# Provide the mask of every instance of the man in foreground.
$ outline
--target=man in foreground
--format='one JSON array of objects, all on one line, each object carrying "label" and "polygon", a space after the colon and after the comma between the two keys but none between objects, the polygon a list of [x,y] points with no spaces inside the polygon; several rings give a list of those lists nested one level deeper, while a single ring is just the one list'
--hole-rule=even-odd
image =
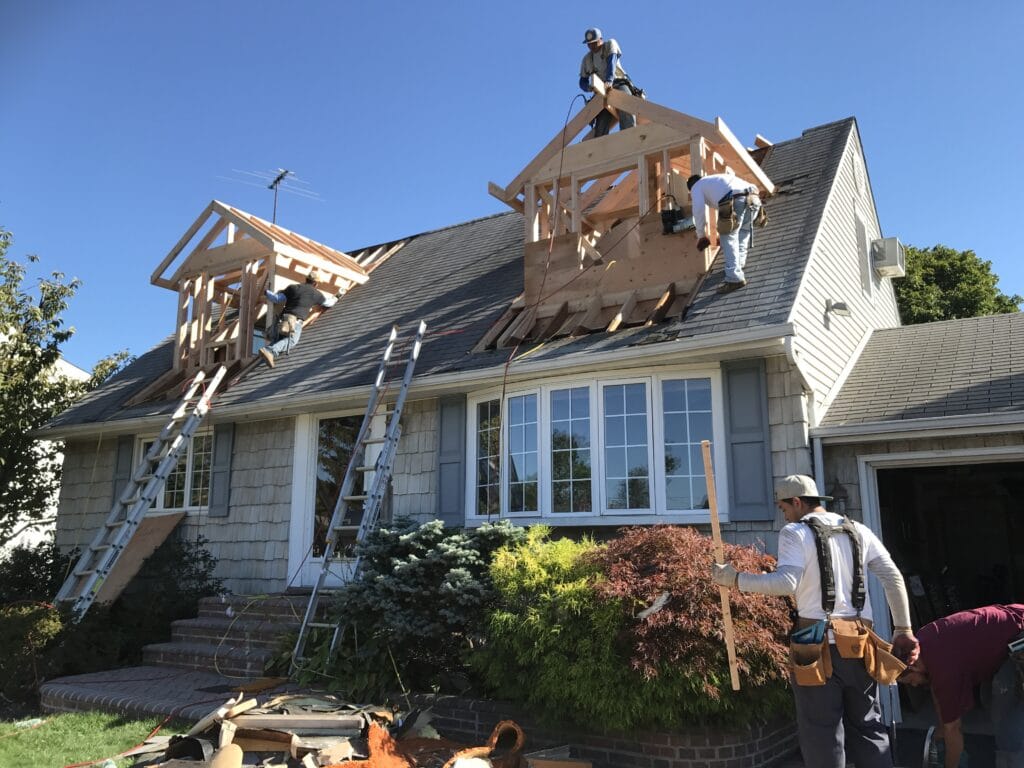
[{"label": "man in foreground", "polygon": [[[778,570],[768,574],[739,573],[729,564],[713,566],[714,582],[743,591],[796,598],[800,627],[810,627],[824,620],[859,619],[866,627],[872,624],[872,607],[867,588],[865,569],[875,575],[883,585],[894,621],[894,653],[905,658],[916,658],[917,642],[910,628],[909,605],[902,576],[882,543],[868,527],[825,510],[821,503],[832,499],[819,493],[814,479],[804,475],[790,475],[776,486],[776,501],[787,522],[779,534]],[[830,632],[823,679],[815,684],[799,684],[795,675],[790,676],[796,704],[799,743],[806,768],[845,768],[848,756],[857,768],[891,768],[893,761],[887,730],[882,717],[877,684],[869,674],[864,658],[843,658],[837,650],[834,633]]]}]

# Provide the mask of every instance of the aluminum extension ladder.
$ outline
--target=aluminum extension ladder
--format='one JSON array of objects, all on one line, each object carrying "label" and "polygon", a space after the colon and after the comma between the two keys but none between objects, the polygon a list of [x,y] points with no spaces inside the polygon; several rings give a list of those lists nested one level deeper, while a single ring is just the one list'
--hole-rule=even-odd
[{"label": "aluminum extension ladder", "polygon": [[221,365],[209,381],[202,370],[196,375],[168,422],[134,470],[126,486],[115,502],[106,521],[82,555],[56,595],[55,602],[70,604],[73,621],[79,621],[95,601],[112,569],[131,542],[134,534],[155,500],[162,491],[168,476],[175,468],[191,437],[203,421],[209,409],[211,400],[227,372],[227,367]]},{"label": "aluminum extension ladder", "polygon": [[[383,395],[390,388],[389,371],[402,362],[391,362],[398,336],[398,326],[392,327],[373,385],[365,415],[357,436],[327,531],[326,542],[320,574],[312,590],[291,659],[291,673],[297,671],[307,660],[305,653],[312,630],[329,630],[331,634],[330,652],[335,650],[342,634],[342,622],[332,623],[317,620],[321,596],[326,593],[324,586],[332,571],[343,580],[353,580],[360,574],[361,556],[352,557],[338,550],[339,537],[346,531],[350,532],[358,519],[355,546],[361,544],[377,525],[386,494],[401,433],[400,421],[407,393],[419,354],[427,325],[421,320],[416,331],[393,407],[385,413],[386,423],[383,437],[370,437],[370,429]],[[365,473],[373,473],[371,485],[361,494],[353,493],[358,477]],[[367,462],[367,447],[371,445],[381,445],[380,451],[373,463]]]}]

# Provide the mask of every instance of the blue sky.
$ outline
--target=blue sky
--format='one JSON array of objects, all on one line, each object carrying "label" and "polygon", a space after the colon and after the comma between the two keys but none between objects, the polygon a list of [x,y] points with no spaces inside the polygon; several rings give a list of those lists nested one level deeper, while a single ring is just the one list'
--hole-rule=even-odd
[{"label": "blue sky", "polygon": [[506,184],[561,127],[575,93],[583,29],[594,24],[622,45],[626,69],[657,103],[706,119],[721,116],[747,144],[757,132],[775,141],[799,136],[802,130],[851,115],[857,117],[884,234],[921,247],[942,243],[991,260],[1003,292],[1024,294],[1024,273],[1014,212],[1024,171],[1018,55],[1024,4],[1005,0],[970,5],[945,0],[892,2],[663,2],[636,3],[336,2],[72,0],[7,0],[0,5],[0,225],[14,233],[13,257],[40,256],[32,277],[57,269],[84,281],[66,317],[78,329],[64,356],[83,368],[119,348],[142,354],[174,329],[174,294],[149,284],[150,273],[213,197],[269,219],[273,201],[268,189],[232,180],[282,167],[294,170],[320,200],[285,194],[279,200],[278,223],[345,251],[501,211],[503,206],[485,192],[488,180]]}]

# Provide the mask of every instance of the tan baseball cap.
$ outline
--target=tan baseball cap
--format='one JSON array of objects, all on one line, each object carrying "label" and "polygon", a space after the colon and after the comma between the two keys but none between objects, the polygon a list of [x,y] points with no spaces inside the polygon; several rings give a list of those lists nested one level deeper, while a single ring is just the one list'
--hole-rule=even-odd
[{"label": "tan baseball cap", "polygon": [[797,497],[812,497],[830,501],[833,497],[819,493],[815,480],[807,475],[791,475],[782,479],[775,487],[775,497],[777,502]]}]

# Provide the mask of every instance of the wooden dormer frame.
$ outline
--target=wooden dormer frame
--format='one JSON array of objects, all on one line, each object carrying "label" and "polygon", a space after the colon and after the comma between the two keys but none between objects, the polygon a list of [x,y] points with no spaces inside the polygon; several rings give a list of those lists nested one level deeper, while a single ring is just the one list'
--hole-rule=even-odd
[{"label": "wooden dormer frame", "polygon": [[[369,279],[369,256],[361,264],[347,254],[317,242],[216,200],[208,205],[152,273],[151,283],[178,293],[175,326],[175,345],[171,369],[132,399],[130,405],[163,394],[184,378],[222,363],[240,369],[254,359],[254,335],[261,322],[267,330],[275,320],[264,299],[265,288],[278,293],[290,284],[304,282],[312,269],[320,270],[322,278],[318,288],[326,295],[339,295]],[[183,259],[179,259],[197,236],[199,240]],[[376,262],[382,261],[385,254],[376,254]],[[316,317],[315,310],[306,324]]]},{"label": "wooden dormer frame", "polygon": [[[524,291],[477,347],[508,346],[521,342],[649,323],[682,314],[717,254],[717,208],[704,209],[712,246],[699,252],[694,230],[664,234],[660,212],[677,207],[692,215],[692,200],[685,180],[691,175],[731,172],[757,186],[764,197],[775,192],[773,183],[720,117],[710,123],[614,89],[606,93],[602,82],[591,77],[596,96],[504,187],[489,182],[488,192],[524,216]],[[636,127],[599,137],[585,134],[591,121],[606,107],[616,116],[619,109],[636,115]]]}]

